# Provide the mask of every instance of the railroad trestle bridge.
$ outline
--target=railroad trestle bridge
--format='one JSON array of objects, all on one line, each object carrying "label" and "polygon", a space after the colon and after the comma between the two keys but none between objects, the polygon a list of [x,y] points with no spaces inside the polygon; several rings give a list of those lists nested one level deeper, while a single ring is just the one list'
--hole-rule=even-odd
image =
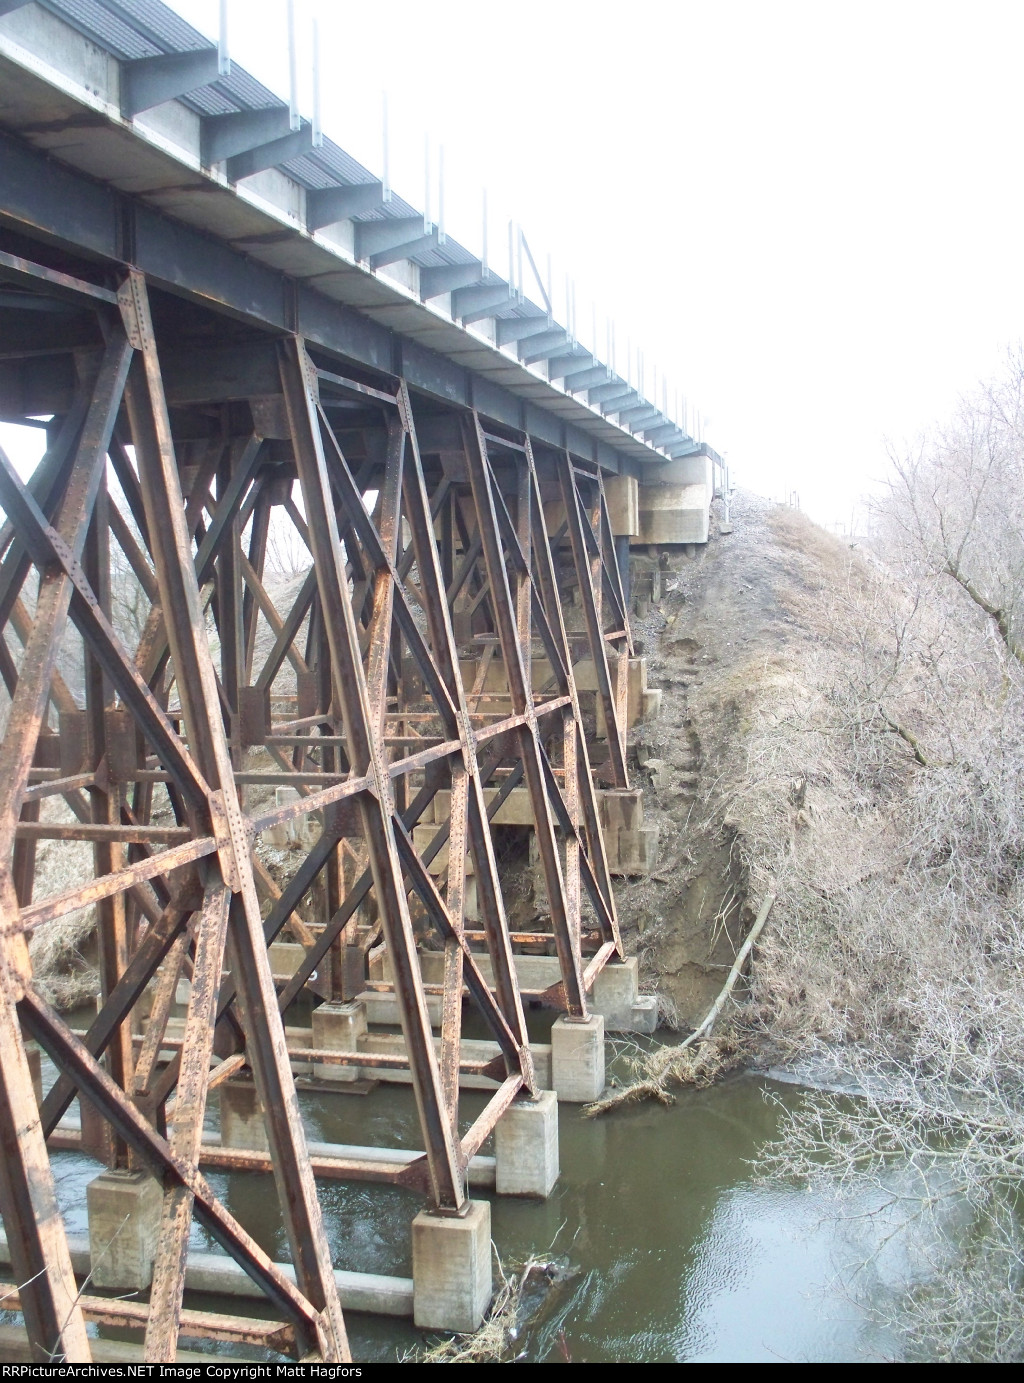
[{"label": "railroad trestle bridge", "polygon": [[[657,1005],[641,998],[620,938],[612,875],[644,872],[657,846],[628,773],[627,729],[658,705],[630,635],[629,545],[704,541],[714,456],[535,305],[326,142],[322,147],[244,72],[221,73],[210,45],[151,0],[81,5],[0,4],[0,419],[39,429],[41,457],[29,475],[0,451],[0,672],[6,691],[0,773],[0,1211],[12,1281],[0,1294],[23,1315],[31,1358],[85,1360],[100,1346],[86,1322],[142,1331],[145,1359],[173,1360],[180,1334],[333,1361],[349,1357],[341,1304],[413,1312],[418,1325],[472,1330],[490,1301],[490,1208],[469,1187],[546,1196],[557,1178],[557,1099],[586,1102],[604,1086],[604,1028],[653,1030]],[[332,1260],[316,1191],[319,1177],[394,1183],[423,1193],[413,1228],[414,1279],[364,1279]],[[295,1080],[340,1091],[387,1079],[412,1085],[423,1151],[309,1145]],[[31,946],[87,909],[96,918],[96,1013],[59,1014],[34,979]],[[208,1169],[272,1173],[291,1252],[291,1268],[273,1262],[210,1186]],[[105,1164],[90,1189],[87,1258],[63,1225],[50,1156],[70,1147]],[[231,1273],[248,1277],[269,1318],[231,1317],[184,1305],[186,1289],[232,1291]],[[71,863],[57,888],[38,864],[45,842],[66,842]],[[204,1269],[188,1245],[194,1218],[224,1253]],[[556,1012],[549,1042],[530,1042],[529,1008]],[[304,553],[290,582],[274,569],[275,543]],[[461,1089],[489,1092],[475,1118],[460,1115]],[[220,1136],[204,1131],[207,1107],[220,1103]],[[147,1302],[105,1296],[105,1291],[148,1290]],[[529,908],[516,890],[524,875],[536,879]]]}]

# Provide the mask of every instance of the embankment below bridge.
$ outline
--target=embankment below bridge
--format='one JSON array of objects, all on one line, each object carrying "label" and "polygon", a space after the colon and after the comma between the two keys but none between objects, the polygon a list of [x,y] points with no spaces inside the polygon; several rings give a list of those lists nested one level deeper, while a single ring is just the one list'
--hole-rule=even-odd
[{"label": "embankment below bridge", "polygon": [[[1017,1360],[1024,1354],[1018,1295],[1024,1257],[1019,1212],[1024,1124],[1019,1094],[1024,1066],[1024,870],[1024,682],[1019,641],[1019,538],[999,505],[978,529],[979,502],[934,481],[936,471],[879,502],[871,544],[836,540],[798,513],[739,495],[729,535],[713,535],[706,550],[661,572],[660,595],[646,620],[651,682],[662,687],[662,719],[636,732],[651,782],[644,813],[661,827],[662,859],[657,875],[623,889],[620,906],[666,1018],[690,1030],[707,1011],[763,901],[775,899],[736,1003],[726,1004],[710,1039],[685,1048],[670,1044],[636,1060],[634,1083],[609,1094],[592,1113],[652,1095],[669,1103],[680,1084],[706,1085],[736,1067],[767,1066],[813,1086],[757,1156],[765,1186],[828,1190],[840,1219],[855,1220],[868,1202],[894,1214],[909,1246],[902,1268],[871,1308],[907,1358]],[[857,1269],[880,1284],[880,1248]]]},{"label": "embankment below bridge", "polygon": [[[723,535],[713,514],[709,544],[689,556],[662,554],[652,585],[652,604],[634,628],[649,660],[649,681],[662,689],[661,715],[634,731],[634,748],[645,795],[645,819],[660,828],[661,859],[654,875],[622,886],[619,911],[650,983],[659,991],[663,1023],[684,1030],[700,1021],[719,990],[767,890],[782,886],[777,912],[755,965],[755,994],[769,1002],[756,983],[791,906],[785,884],[799,861],[821,856],[821,828],[860,840],[849,860],[854,876],[861,869],[865,830],[862,796],[828,770],[810,734],[830,730],[815,721],[822,648],[836,648],[836,598],[853,584],[874,579],[869,561],[857,547],[826,533],[798,512],[740,492],[733,501],[733,526]],[[826,848],[829,870],[843,870],[831,842]]]}]

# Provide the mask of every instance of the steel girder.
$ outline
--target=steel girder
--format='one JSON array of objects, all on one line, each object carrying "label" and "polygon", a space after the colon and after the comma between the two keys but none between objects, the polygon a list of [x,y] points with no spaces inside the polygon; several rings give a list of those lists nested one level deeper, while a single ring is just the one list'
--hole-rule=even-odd
[{"label": "steel girder", "polygon": [[[336,1158],[332,1175],[403,1181],[450,1214],[465,1206],[467,1166],[511,1102],[537,1090],[514,952],[549,945],[558,956],[561,982],[533,998],[581,1019],[597,974],[621,949],[590,754],[594,742],[572,671],[582,655],[593,660],[608,743],[605,777],[626,787],[624,732],[629,632],[600,472],[465,409],[415,403],[404,378],[347,367],[288,334],[276,340],[271,390],[169,406],[160,356],[188,348],[172,318],[156,326],[146,279],[133,269],[109,290],[7,255],[4,275],[37,299],[93,316],[97,346],[50,352],[72,381],[67,405],[48,425],[48,450],[27,482],[1,452],[0,671],[10,702],[0,759],[0,1204],[34,1356],[88,1359],[85,1318],[110,1319],[110,1308],[77,1294],[46,1147],[75,1096],[98,1115],[107,1165],[148,1169],[163,1186],[163,1213],[149,1305],[128,1310],[123,1321],[144,1328],[147,1359],[173,1360],[179,1332],[259,1341],[296,1357],[348,1358],[347,1342],[284,1034],[283,1016],[301,992],[350,1001],[369,984],[392,995],[404,1038],[403,1054],[314,1052],[317,1061],[410,1070],[426,1155],[398,1175]],[[240,1154],[236,1164],[273,1170],[297,1278],[284,1277],[217,1198],[203,1175],[202,1119],[210,1091],[241,1071],[251,1072],[266,1119],[269,1155]],[[102,1002],[83,1036],[45,1002],[33,981],[29,939],[85,907],[95,907]],[[186,1248],[193,1215],[262,1288],[276,1320],[228,1325],[182,1309]],[[548,915],[519,931],[510,925],[495,839],[502,810],[516,791],[527,794]],[[40,898],[34,852],[43,839],[91,842],[93,868],[73,886]],[[268,551],[284,527],[310,555],[285,607],[269,579]],[[466,1062],[461,1054],[463,1000],[475,1006],[498,1046],[494,1062]],[[459,1077],[470,1069],[496,1084],[482,1115],[460,1133]],[[303,851],[274,877],[259,842],[280,827],[296,831]],[[59,1074],[37,1111],[24,1039],[45,1049]],[[275,986],[269,947],[284,933],[304,947],[294,975]],[[168,1034],[180,977],[192,987],[180,1038]],[[424,982],[424,953],[442,953],[442,984]],[[583,627],[567,632],[564,605],[574,590]],[[435,1043],[427,1002],[441,996],[440,1041]],[[443,437],[424,454],[416,420],[427,411],[425,433]],[[476,919],[466,912],[469,879],[476,891]]]}]

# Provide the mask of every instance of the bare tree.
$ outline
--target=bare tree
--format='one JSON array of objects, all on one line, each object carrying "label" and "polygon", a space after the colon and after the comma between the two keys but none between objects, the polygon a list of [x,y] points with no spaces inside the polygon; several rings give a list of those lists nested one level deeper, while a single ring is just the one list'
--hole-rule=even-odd
[{"label": "bare tree", "polygon": [[878,532],[903,574],[934,574],[950,578],[989,620],[1010,653],[1020,661],[1024,658],[1018,639],[1024,593],[1024,354],[1010,352],[1001,378],[961,403],[951,423],[937,430],[910,455],[891,455],[892,471],[889,493],[877,508]]},{"label": "bare tree", "polygon": [[[759,1029],[793,1053],[817,1052],[861,1090],[857,1100],[819,1094],[785,1124],[781,1141],[766,1153],[768,1172],[839,1185],[854,1199],[868,1187],[893,1193],[922,1230],[919,1283],[890,1302],[893,1319],[919,1357],[1018,1359],[1024,1354],[1019,1298],[1024,1262],[1018,1200],[1024,1175],[1024,536],[1024,357],[1014,352],[999,379],[961,404],[951,422],[905,455],[893,455],[890,487],[875,509],[870,561],[852,555],[845,579],[830,582],[828,638],[803,651],[798,677],[764,699],[748,748],[748,773],[733,812],[744,821],[743,848],[753,891],[772,882],[780,893],[772,928],[763,938],[752,990]],[[791,787],[804,783],[798,807]]]},{"label": "bare tree", "polygon": [[292,513],[276,506],[272,511],[268,533],[266,561],[268,572],[279,581],[288,581],[307,572],[312,564],[312,558],[304,536],[296,522],[303,523],[301,515],[297,509]]}]

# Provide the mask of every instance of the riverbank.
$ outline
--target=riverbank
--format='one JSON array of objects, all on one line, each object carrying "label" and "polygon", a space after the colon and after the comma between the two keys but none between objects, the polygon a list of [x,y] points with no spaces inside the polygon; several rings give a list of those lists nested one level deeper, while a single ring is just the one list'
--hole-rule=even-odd
[{"label": "riverbank", "polygon": [[[733,508],[734,530],[664,579],[662,600],[649,619],[665,687],[662,723],[644,728],[640,755],[655,759],[650,810],[662,810],[662,838],[676,829],[676,855],[637,895],[635,944],[668,1017],[687,1030],[700,1021],[762,898],[775,895],[771,920],[758,941],[744,994],[716,1031],[726,1062],[712,1047],[680,1067],[680,1080],[704,1083],[732,1065],[757,1062],[817,1072],[818,1091],[783,1120],[762,1164],[778,1184],[845,1187],[841,1216],[861,1196],[901,1201],[927,1241],[918,1281],[890,1303],[890,1322],[913,1359],[1015,1360],[1024,1350],[1017,1295],[1024,1259],[1018,1196],[1024,1180],[1024,1120],[1018,1096],[1024,1063],[1024,872],[1024,730],[1024,658],[1013,633],[1018,585],[993,596],[1004,573],[995,558],[1017,551],[1001,507],[986,514],[984,534],[971,535],[980,499],[957,511],[966,489],[928,468],[909,471],[877,513],[872,548],[843,544],[793,512],[741,495]],[[630,890],[622,891],[621,912],[632,915]]]}]

